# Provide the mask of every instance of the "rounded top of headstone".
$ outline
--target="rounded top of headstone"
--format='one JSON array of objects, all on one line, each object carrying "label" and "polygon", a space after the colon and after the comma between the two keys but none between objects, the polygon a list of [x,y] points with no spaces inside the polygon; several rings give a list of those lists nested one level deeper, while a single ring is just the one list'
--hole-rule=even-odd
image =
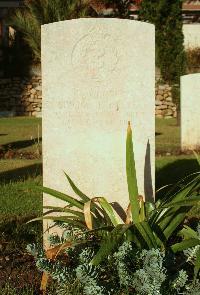
[{"label": "rounded top of headstone", "polygon": [[181,76],[181,80],[186,80],[193,79],[191,80],[198,78],[196,79],[200,79],[200,73],[191,73],[193,74],[189,74]]},{"label": "rounded top of headstone", "polygon": [[112,18],[78,18],[76,19],[66,20],[42,25],[41,27],[46,30],[47,29],[54,26],[58,27],[59,26],[72,25],[76,25],[76,24],[80,25],[80,23],[84,24],[92,24],[90,23],[97,24],[119,24],[119,22],[121,26],[123,24],[125,25],[138,26],[138,28],[144,27],[154,29],[155,26],[152,24],[146,22],[135,20],[124,19]]}]

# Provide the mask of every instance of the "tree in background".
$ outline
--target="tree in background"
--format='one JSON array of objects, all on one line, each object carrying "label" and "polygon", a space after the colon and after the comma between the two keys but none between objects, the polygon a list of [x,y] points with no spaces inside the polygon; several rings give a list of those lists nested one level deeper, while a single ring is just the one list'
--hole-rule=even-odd
[{"label": "tree in background", "polygon": [[41,52],[41,25],[64,20],[86,16],[91,16],[96,13],[92,9],[85,1],[79,0],[26,0],[24,9],[20,8],[15,11],[14,15],[11,16],[9,23],[11,26],[22,34],[24,40],[31,50],[32,54],[32,57],[35,62],[40,62]]},{"label": "tree in background", "polygon": [[113,15],[114,17],[125,18],[129,18],[129,9],[131,4],[136,1],[128,0],[103,0],[106,6],[107,5],[108,5],[113,8]]},{"label": "tree in background", "polygon": [[142,20],[151,22],[151,23],[155,24],[156,30],[156,62],[161,71],[161,73],[163,80],[171,84],[175,83],[179,84],[180,76],[184,74],[186,69],[186,59],[183,42],[184,42],[184,38],[182,30],[182,2],[179,0],[142,0],[141,7],[139,15]]}]

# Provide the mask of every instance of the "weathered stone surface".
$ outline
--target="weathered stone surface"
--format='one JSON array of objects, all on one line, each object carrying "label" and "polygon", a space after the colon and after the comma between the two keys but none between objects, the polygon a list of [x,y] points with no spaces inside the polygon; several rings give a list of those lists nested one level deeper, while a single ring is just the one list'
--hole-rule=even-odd
[{"label": "weathered stone surface", "polygon": [[165,110],[165,115],[168,116],[172,116],[173,115],[173,111],[169,109]]},{"label": "weathered stone surface", "polygon": [[158,89],[157,93],[159,94],[157,95],[163,95],[164,93],[164,91],[159,89]]},{"label": "weathered stone surface", "polygon": [[[139,191],[140,195],[145,195],[147,199],[152,197],[152,182],[154,184],[154,143],[155,139],[154,120],[155,97],[154,90],[155,79],[154,40],[154,26],[146,23],[129,20],[88,18],[55,23],[42,26],[43,111],[43,177],[44,185],[74,195],[64,175],[63,170],[67,172],[81,190],[91,197],[98,196],[104,196],[110,201],[119,202],[125,209],[129,202],[126,177],[125,153],[127,121],[130,121],[133,129],[135,157]],[[56,200],[45,195],[44,204],[57,204]]]},{"label": "weathered stone surface", "polygon": [[169,106],[172,107],[174,106],[174,103],[170,101],[166,101],[166,104],[169,108]]},{"label": "weathered stone surface", "polygon": [[40,91],[41,94],[42,92],[42,86],[40,85],[38,85],[35,89],[39,91]]},{"label": "weathered stone surface", "polygon": [[156,109],[155,113],[156,111],[156,115],[161,115],[162,114],[162,110]]},{"label": "weathered stone surface", "polygon": [[187,75],[181,77],[181,147],[183,151],[188,149],[193,150],[200,148],[200,73]]},{"label": "weathered stone surface", "polygon": [[157,96],[156,94],[156,100],[163,100],[163,96],[158,94]]},{"label": "weathered stone surface", "polygon": [[[156,93],[159,93],[157,94],[156,95],[156,104],[155,102],[156,107],[156,111],[155,113],[157,118],[159,116],[160,118],[160,112],[156,112],[162,110],[162,115],[163,117],[168,116],[175,117],[177,113],[176,112],[176,106],[172,101],[172,91],[171,93],[172,87],[167,84],[161,85],[158,84],[156,88]],[[167,113],[167,110],[169,110],[171,111]],[[157,103],[158,100],[161,103]]]},{"label": "weathered stone surface", "polygon": [[[36,76],[34,79],[26,78],[18,78],[14,80],[12,79],[3,79],[3,82],[6,81],[6,84],[2,83],[2,79],[0,79],[0,97],[1,99],[0,110],[5,111],[17,107],[16,109],[17,115],[23,115],[27,105],[32,106],[32,116],[36,115],[35,108],[37,107],[41,108],[42,99],[42,95],[41,78]],[[171,86],[166,84],[164,85],[157,85],[155,91],[156,94],[155,99],[159,93],[163,93],[158,96],[160,98],[155,100],[156,111],[162,109],[162,105],[167,105],[167,108],[173,110],[173,116],[171,117],[176,117],[176,105],[169,104],[166,102],[172,102]],[[163,88],[159,92],[159,87]],[[155,112],[156,117],[158,112]]]},{"label": "weathered stone surface", "polygon": [[165,90],[165,85],[159,85],[158,88],[160,90]]},{"label": "weathered stone surface", "polygon": [[171,96],[167,96],[169,97],[166,97],[166,101],[172,102],[170,101],[172,101],[172,97]]},{"label": "weathered stone surface", "polygon": [[162,105],[162,102],[160,100],[156,100],[155,102],[156,106],[158,106]]},{"label": "weathered stone surface", "polygon": [[200,43],[200,24],[196,23],[192,24],[184,24],[183,27],[184,40],[184,44],[187,49],[190,48],[192,48],[199,47]]},{"label": "weathered stone surface", "polygon": [[[35,115],[36,109],[41,110],[41,87],[40,83],[41,79],[37,77],[37,79],[27,79],[16,77],[8,79],[0,79],[0,97],[1,99],[0,110],[5,112],[13,109],[16,111],[16,115],[31,115],[29,114]],[[38,85],[40,90],[37,90]],[[34,114],[32,113],[34,109]],[[6,80],[6,84],[4,83]],[[28,110],[26,109],[28,106]]]}]

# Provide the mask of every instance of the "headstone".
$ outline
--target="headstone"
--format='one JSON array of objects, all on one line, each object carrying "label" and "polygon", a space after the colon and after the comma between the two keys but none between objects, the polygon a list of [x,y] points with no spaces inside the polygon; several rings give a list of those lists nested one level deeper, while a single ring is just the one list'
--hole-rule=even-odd
[{"label": "headstone", "polygon": [[[128,122],[130,120],[133,131],[134,146],[139,192],[147,198],[152,198],[154,185],[155,123],[155,50],[154,25],[130,20],[85,18],[54,23],[42,26],[42,62],[43,108],[43,167],[44,185],[69,194],[75,196],[63,172],[64,170],[81,190],[90,197],[104,196],[111,202],[119,202],[125,209],[129,202],[126,174],[126,133]],[[44,200],[45,205],[58,205],[58,201],[45,195]]]},{"label": "headstone", "polygon": [[200,147],[200,73],[194,74],[186,75],[181,77],[181,146],[182,150],[198,150]]},{"label": "headstone", "polygon": [[196,23],[192,24],[183,24],[183,28],[184,42],[185,49],[192,49],[200,47],[200,24]]}]

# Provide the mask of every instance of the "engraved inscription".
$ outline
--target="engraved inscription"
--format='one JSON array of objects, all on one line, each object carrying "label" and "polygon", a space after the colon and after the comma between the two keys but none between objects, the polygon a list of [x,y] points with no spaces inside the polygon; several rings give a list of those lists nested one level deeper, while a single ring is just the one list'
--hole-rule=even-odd
[{"label": "engraved inscription", "polygon": [[85,35],[77,41],[78,42],[74,45],[71,57],[71,61],[74,69],[78,72],[77,78],[82,80],[88,78],[96,82],[100,82],[106,79],[107,80],[112,77],[112,73],[115,71],[117,66],[119,62],[119,54],[116,48],[116,41],[110,34],[105,32],[99,27],[95,27],[91,32]]}]

